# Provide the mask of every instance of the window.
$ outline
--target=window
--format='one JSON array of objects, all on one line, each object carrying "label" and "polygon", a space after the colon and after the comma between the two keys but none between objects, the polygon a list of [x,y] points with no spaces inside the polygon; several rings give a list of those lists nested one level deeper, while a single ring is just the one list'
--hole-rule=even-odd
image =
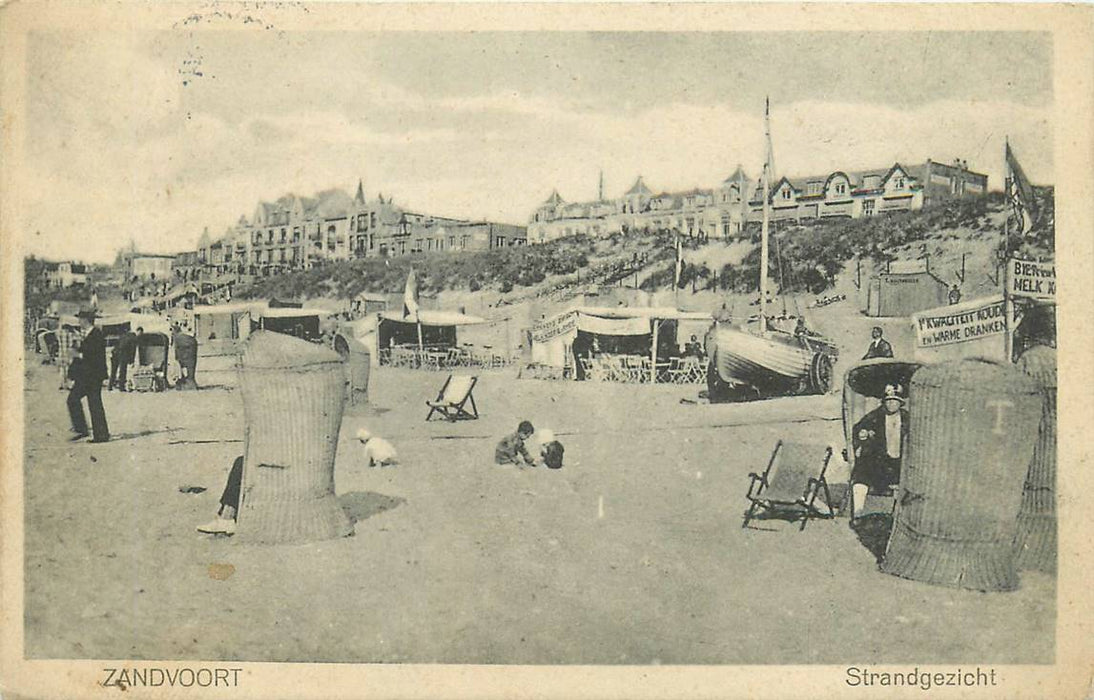
[{"label": "window", "polygon": [[787,200],[791,200],[791,189],[788,187],[784,187],[781,191],[782,199]]},{"label": "window", "polygon": [[502,236],[497,236],[496,239],[496,247],[504,247],[506,244],[506,238]]},{"label": "window", "polygon": [[376,216],[375,212],[371,212],[369,218],[369,227],[375,227],[376,225]]},{"label": "window", "polygon": [[463,235],[462,237],[461,235],[460,247],[464,249],[466,249],[468,239],[468,235]]},{"label": "window", "polygon": [[448,239],[448,248],[451,249],[455,248],[455,236],[449,236]]},{"label": "window", "polygon": [[863,202],[863,216],[873,216],[875,212],[875,200],[868,199]]},{"label": "window", "polygon": [[905,177],[897,177],[895,180],[895,189],[904,189],[905,185]]},{"label": "window", "polygon": [[370,250],[375,248],[375,235],[370,235],[372,236],[367,236],[367,237],[369,241],[369,248]]},{"label": "window", "polygon": [[835,195],[846,195],[846,182],[840,182],[835,185]]},{"label": "window", "polygon": [[808,183],[807,190],[808,195],[816,195],[821,193],[822,187],[822,183],[818,181]]}]

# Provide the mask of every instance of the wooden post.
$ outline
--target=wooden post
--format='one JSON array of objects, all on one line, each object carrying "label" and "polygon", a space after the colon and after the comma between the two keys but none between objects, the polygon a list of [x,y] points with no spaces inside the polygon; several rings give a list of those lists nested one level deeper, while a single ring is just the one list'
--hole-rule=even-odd
[{"label": "wooden post", "polygon": [[422,326],[419,318],[416,323],[417,327],[418,345],[419,352],[418,361],[419,367],[424,361],[424,350]]},{"label": "wooden post", "polygon": [[658,319],[652,319],[653,324],[652,329],[652,343],[651,360],[650,381],[651,385],[656,383],[657,350],[658,346],[658,333],[660,322]]},{"label": "wooden post", "polygon": [[[1003,285],[1005,331],[1004,338],[1004,349],[1006,362],[1009,364],[1013,362],[1013,314],[1014,310],[1013,301],[1009,292],[1010,282],[1009,247],[1009,215],[1004,221],[1004,230],[1003,273],[998,276]],[[1008,178],[1006,192],[1010,192],[1010,184]]]}]

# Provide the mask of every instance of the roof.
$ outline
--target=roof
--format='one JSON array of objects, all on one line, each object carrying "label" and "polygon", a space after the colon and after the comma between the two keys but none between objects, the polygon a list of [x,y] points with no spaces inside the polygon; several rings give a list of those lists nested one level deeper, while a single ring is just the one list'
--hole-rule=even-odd
[{"label": "roof", "polygon": [[723,184],[729,185],[742,181],[748,182],[750,179],[744,171],[741,165],[738,165],[735,171],[723,181]]},{"label": "roof", "polygon": [[564,201],[561,197],[556,189],[552,191],[552,193],[544,203],[546,205],[552,205],[556,206],[563,203]]},{"label": "roof", "polygon": [[193,309],[194,316],[204,314],[209,315],[218,314],[241,313],[253,311],[260,311],[266,308],[266,302],[238,302],[234,303],[215,305],[195,305]]},{"label": "roof", "polygon": [[268,318],[288,318],[318,316],[328,316],[337,312],[328,309],[312,308],[307,309],[301,308],[273,308],[263,307],[255,310],[257,316]]},{"label": "roof", "polygon": [[651,191],[645,184],[641,175],[640,174],[634,184],[625,194],[626,196],[637,195],[652,195]]},{"label": "roof", "polygon": [[[419,320],[422,325],[439,326],[447,326],[470,325],[487,323],[486,319],[453,311],[443,310],[423,310],[418,313]],[[379,319],[407,323],[413,323],[411,319],[404,318],[401,312],[394,312],[388,311],[379,313]]]},{"label": "roof", "polygon": [[[837,170],[822,175],[806,176],[781,176],[769,186],[772,197],[784,181],[789,183],[796,192],[806,192],[808,184],[814,182],[822,182],[822,192],[826,189],[831,179],[840,174],[845,175],[848,179],[852,192],[861,190],[867,177],[874,176],[879,178],[879,187],[899,168],[919,182],[923,182],[926,170],[926,164],[906,166],[898,162],[887,168],[862,170],[857,171]],[[760,189],[763,185],[757,181],[756,187],[751,196],[751,201],[759,201],[761,197]]]},{"label": "roof", "polygon": [[583,306],[570,308],[566,313],[576,312],[595,317],[616,319],[629,318],[646,318],[668,320],[698,320],[713,321],[711,314],[704,312],[683,311],[672,307],[597,307]]}]

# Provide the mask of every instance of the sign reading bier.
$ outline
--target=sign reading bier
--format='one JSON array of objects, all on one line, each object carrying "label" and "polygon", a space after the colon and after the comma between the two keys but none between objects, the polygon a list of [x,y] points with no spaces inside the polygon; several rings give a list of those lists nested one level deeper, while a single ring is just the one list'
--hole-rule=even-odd
[{"label": "sign reading bier", "polygon": [[1056,275],[1054,263],[1043,263],[1010,258],[1007,265],[1006,283],[1009,296],[1055,301]]},{"label": "sign reading bier", "polygon": [[923,349],[978,340],[1003,334],[1006,330],[1004,303],[1002,297],[990,297],[925,311],[913,315],[916,334],[916,349]]}]

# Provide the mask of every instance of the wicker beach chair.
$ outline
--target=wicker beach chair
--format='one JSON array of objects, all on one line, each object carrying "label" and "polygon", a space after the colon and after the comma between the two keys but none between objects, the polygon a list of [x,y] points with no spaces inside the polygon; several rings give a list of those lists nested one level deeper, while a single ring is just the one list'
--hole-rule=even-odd
[{"label": "wicker beach chair", "polygon": [[[800,529],[804,530],[806,524],[811,517],[831,518],[835,515],[831,505],[831,498],[825,475],[832,453],[832,447],[790,442],[779,440],[762,475],[749,474],[751,480],[746,498],[751,502],[742,526],[747,528],[758,507],[770,513],[780,510],[789,511],[801,519]],[[826,512],[822,512],[817,506],[816,500],[822,489]]]},{"label": "wicker beach chair", "polygon": [[477,381],[477,376],[450,374],[442,387],[435,400],[425,402],[431,408],[425,420],[429,421],[435,413],[440,413],[443,417],[452,422],[463,419],[470,420],[479,418],[472,391]]}]

